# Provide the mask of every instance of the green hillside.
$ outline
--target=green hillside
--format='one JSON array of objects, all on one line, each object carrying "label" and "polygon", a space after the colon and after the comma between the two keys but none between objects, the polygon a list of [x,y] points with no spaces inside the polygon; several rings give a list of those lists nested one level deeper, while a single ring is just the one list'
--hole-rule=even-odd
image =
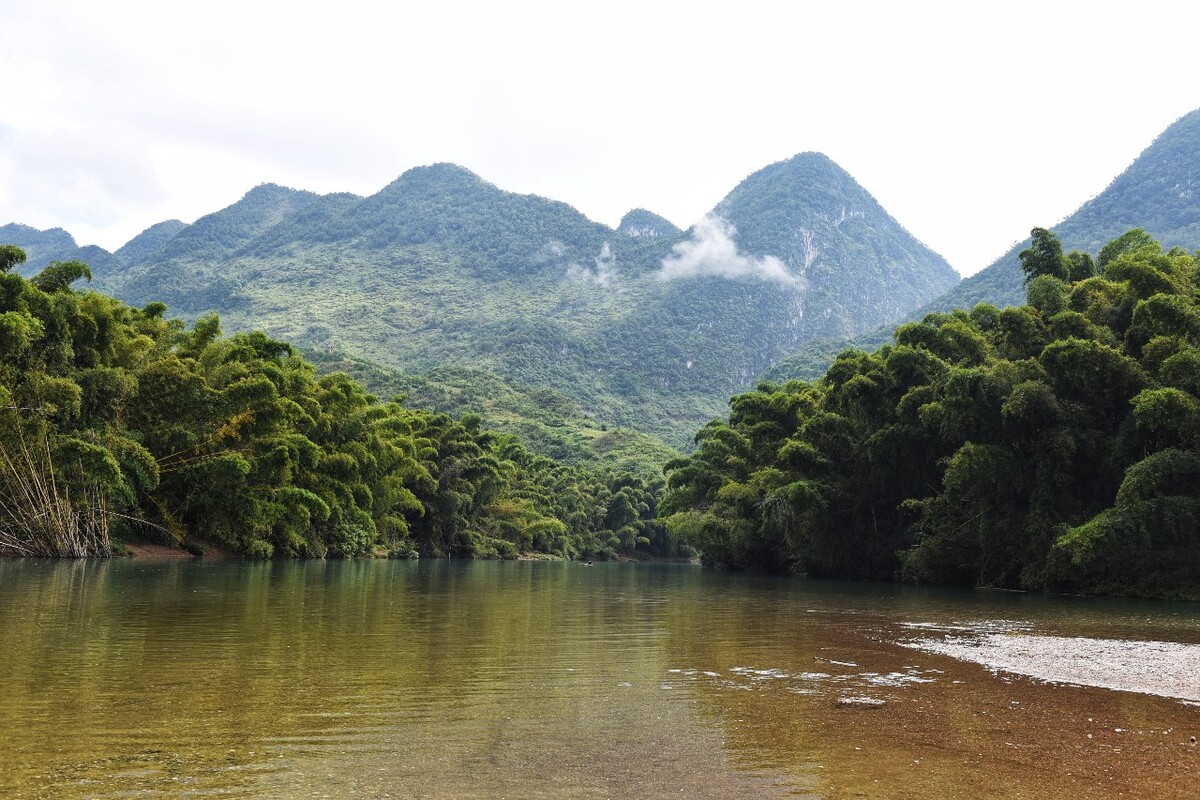
[{"label": "green hillside", "polygon": [[652,435],[627,428],[611,427],[590,418],[569,398],[548,388],[527,389],[489,372],[468,367],[441,367],[418,376],[398,373],[360,359],[311,350],[305,355],[321,372],[344,371],[382,397],[403,396],[408,404],[423,408],[436,408],[457,418],[473,413],[487,420],[489,427],[516,438],[532,450],[567,465],[637,475],[648,480],[661,477],[663,465],[680,454]]},{"label": "green hillside", "polygon": [[[456,386],[497,380],[526,397],[563,397],[599,429],[629,428],[659,436],[675,448],[688,446],[696,427],[724,412],[727,396],[750,385],[762,371],[816,336],[856,334],[890,321],[938,294],[958,279],[945,262],[907,234],[851,177],[822,155],[804,154],[752,174],[688,233],[646,210],[631,211],[618,231],[594,222],[562,202],[504,191],[459,166],[441,164],[413,169],[369,198],[343,194],[321,196],[272,185],[259,186],[236,203],[185,226],[170,222],[150,229],[93,269],[96,286],[136,306],[160,299],[189,319],[216,310],[230,330],[264,329],[268,334],[320,352],[331,349],[413,377],[449,367]],[[520,430],[509,417],[522,402],[506,410],[484,403],[484,413]],[[429,396],[454,411],[457,393],[437,391]],[[553,449],[567,446],[541,435],[533,437]],[[587,447],[608,447],[603,438]]]},{"label": "green hillside", "polygon": [[675,225],[661,216],[645,209],[634,209],[624,215],[617,228],[617,233],[636,238],[653,238],[664,237],[673,239],[680,236],[683,232]]},{"label": "green hillside", "polygon": [[52,261],[63,261],[80,260],[91,265],[95,273],[111,274],[126,268],[123,261],[102,248],[92,245],[80,247],[68,232],[60,228],[40,230],[18,223],[0,225],[0,244],[10,244],[21,248],[26,253],[26,260],[13,271],[28,276],[36,274]]},{"label": "green hillside", "polygon": [[128,266],[136,266],[143,263],[163,248],[166,244],[177,236],[188,226],[180,220],[168,220],[154,225],[144,231],[121,247],[113,254],[119,261]]},{"label": "green hillside", "polygon": [[[1200,109],[1186,115],[1171,125],[1123,172],[1102,192],[1060,223],[1051,228],[1067,249],[1095,253],[1107,242],[1136,226],[1144,229],[1167,248],[1180,246],[1190,250],[1200,248]],[[925,306],[917,313],[969,308],[981,301],[1002,307],[1024,303],[1018,254],[1029,246],[1031,240],[1025,239],[994,263]],[[1031,227],[1041,221],[1031,219]]]}]

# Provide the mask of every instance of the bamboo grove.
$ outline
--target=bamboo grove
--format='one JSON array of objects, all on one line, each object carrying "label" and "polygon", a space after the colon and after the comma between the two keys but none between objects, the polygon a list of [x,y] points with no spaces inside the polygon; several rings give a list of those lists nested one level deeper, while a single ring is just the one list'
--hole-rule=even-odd
[{"label": "bamboo grove", "polygon": [[1141,230],[1130,231],[1092,255],[1065,253],[1052,232],[1035,228],[1032,246],[1021,254],[1029,304],[1000,310],[990,305],[930,316],[896,329],[893,343],[874,352],[844,351],[820,380],[763,385],[732,399],[729,418],[712,422],[698,433],[696,454],[670,463],[662,510],[670,529],[700,549],[708,564],[859,578],[903,578],[938,583],[1107,594],[1199,598],[1200,592],[1200,277],[1195,257],[1178,248],[1166,251]]},{"label": "bamboo grove", "polygon": [[288,345],[257,332],[223,336],[215,314],[199,318],[191,328],[166,316],[161,302],[135,309],[105,295],[71,287],[91,272],[81,261],[54,262],[29,280],[13,271],[26,257],[18,247],[0,245],[0,552],[21,555],[107,555],[126,541],[157,541],[198,551],[211,546],[242,556],[347,557],[358,555],[512,557],[527,551],[562,557],[606,558],[621,553],[677,554],[679,548],[655,519],[661,482],[565,466],[530,452],[513,438],[485,431],[476,416],[452,417],[379,400],[342,373],[321,376]]}]

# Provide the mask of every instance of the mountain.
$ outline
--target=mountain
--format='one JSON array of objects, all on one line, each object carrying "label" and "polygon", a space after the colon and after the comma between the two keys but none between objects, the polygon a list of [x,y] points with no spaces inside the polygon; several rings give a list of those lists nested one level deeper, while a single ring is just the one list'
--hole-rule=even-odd
[{"label": "mountain", "polygon": [[[630,212],[617,230],[595,222],[562,202],[502,190],[460,166],[443,164],[414,168],[370,197],[314,194],[272,185],[257,186],[236,203],[187,225],[165,222],[139,235],[95,272],[97,286],[136,306],[160,299],[186,318],[217,310],[227,330],[258,328],[307,348],[340,352],[413,377],[443,369],[432,397],[453,398],[466,383],[485,394],[490,374],[529,398],[563,398],[572,405],[571,419],[590,420],[597,431],[621,426],[659,435],[676,447],[686,447],[698,426],[723,412],[728,396],[749,386],[764,369],[814,338],[858,333],[891,321],[939,294],[958,279],[945,261],[912,238],[851,177],[822,155],[807,153],[755,172],[687,233],[644,208]],[[513,419],[522,416],[484,405],[484,412]]]},{"label": "mountain", "polygon": [[263,233],[317,200],[319,196],[310,192],[296,190],[272,184],[263,184],[254,188],[235,204],[218,212],[204,216],[166,241],[155,255],[155,260],[161,262],[182,259],[198,262],[212,262],[231,256]]},{"label": "mountain", "polygon": [[25,252],[28,260],[16,271],[27,276],[37,273],[51,261],[81,260],[88,264],[94,273],[109,273],[121,269],[124,265],[112,254],[96,245],[79,246],[68,232],[60,228],[41,230],[17,223],[0,226],[0,243],[20,246]]},{"label": "mountain", "polygon": [[621,219],[616,232],[632,237],[656,238],[661,237],[675,238],[681,235],[682,231],[670,221],[659,215],[644,209],[632,209]]},{"label": "mountain", "polygon": [[808,288],[804,295],[805,341],[832,335],[851,335],[899,318],[922,302],[921,298],[937,294],[960,281],[953,269],[900,226],[852,177],[824,155],[809,152],[769,166],[746,178],[713,211],[737,227],[740,245],[750,253],[772,254],[782,259]]},{"label": "mountain", "polygon": [[34,274],[52,260],[70,260],[77,257],[81,250],[71,235],[61,228],[41,230],[19,223],[10,223],[0,227],[0,243],[11,244],[21,247],[26,253],[27,259],[19,269],[24,274]]},{"label": "mountain", "polygon": [[130,266],[134,266],[144,263],[160,251],[166,244],[177,236],[188,226],[180,220],[169,220],[153,225],[128,242],[113,254],[121,261]]}]

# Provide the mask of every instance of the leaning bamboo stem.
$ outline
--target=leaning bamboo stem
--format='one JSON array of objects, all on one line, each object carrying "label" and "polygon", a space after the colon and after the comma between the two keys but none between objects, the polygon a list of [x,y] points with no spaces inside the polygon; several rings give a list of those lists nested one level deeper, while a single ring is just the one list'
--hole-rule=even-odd
[{"label": "leaning bamboo stem", "polygon": [[81,507],[76,508],[71,499],[69,488],[59,484],[54,474],[48,440],[44,439],[36,456],[19,430],[13,446],[0,441],[0,552],[26,556],[65,557],[109,556],[113,553],[108,523],[109,515],[99,486],[89,487]]}]

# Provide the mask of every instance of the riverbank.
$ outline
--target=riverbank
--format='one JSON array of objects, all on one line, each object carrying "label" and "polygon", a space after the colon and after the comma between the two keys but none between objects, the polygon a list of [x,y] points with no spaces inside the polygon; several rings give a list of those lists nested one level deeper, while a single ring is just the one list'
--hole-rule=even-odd
[{"label": "riverbank", "polygon": [[168,561],[175,560],[187,560],[201,557],[207,560],[223,560],[231,557],[228,553],[220,548],[210,545],[204,547],[200,554],[189,550],[156,543],[139,542],[137,543],[122,543],[115,546],[115,556],[142,560]]},{"label": "riverbank", "polygon": [[[224,559],[232,556],[214,546],[206,546],[201,556],[190,551],[161,544],[141,542],[142,543],[123,543],[117,546],[116,555],[141,560],[184,560],[201,557],[208,559]],[[650,562],[655,563],[664,563],[699,564],[699,559],[680,557],[676,558],[652,556],[639,557],[624,555],[619,555],[614,561],[624,563]],[[561,556],[535,552],[524,552],[516,560],[525,561],[564,561]],[[375,558],[389,558],[386,552],[379,552]]]}]

